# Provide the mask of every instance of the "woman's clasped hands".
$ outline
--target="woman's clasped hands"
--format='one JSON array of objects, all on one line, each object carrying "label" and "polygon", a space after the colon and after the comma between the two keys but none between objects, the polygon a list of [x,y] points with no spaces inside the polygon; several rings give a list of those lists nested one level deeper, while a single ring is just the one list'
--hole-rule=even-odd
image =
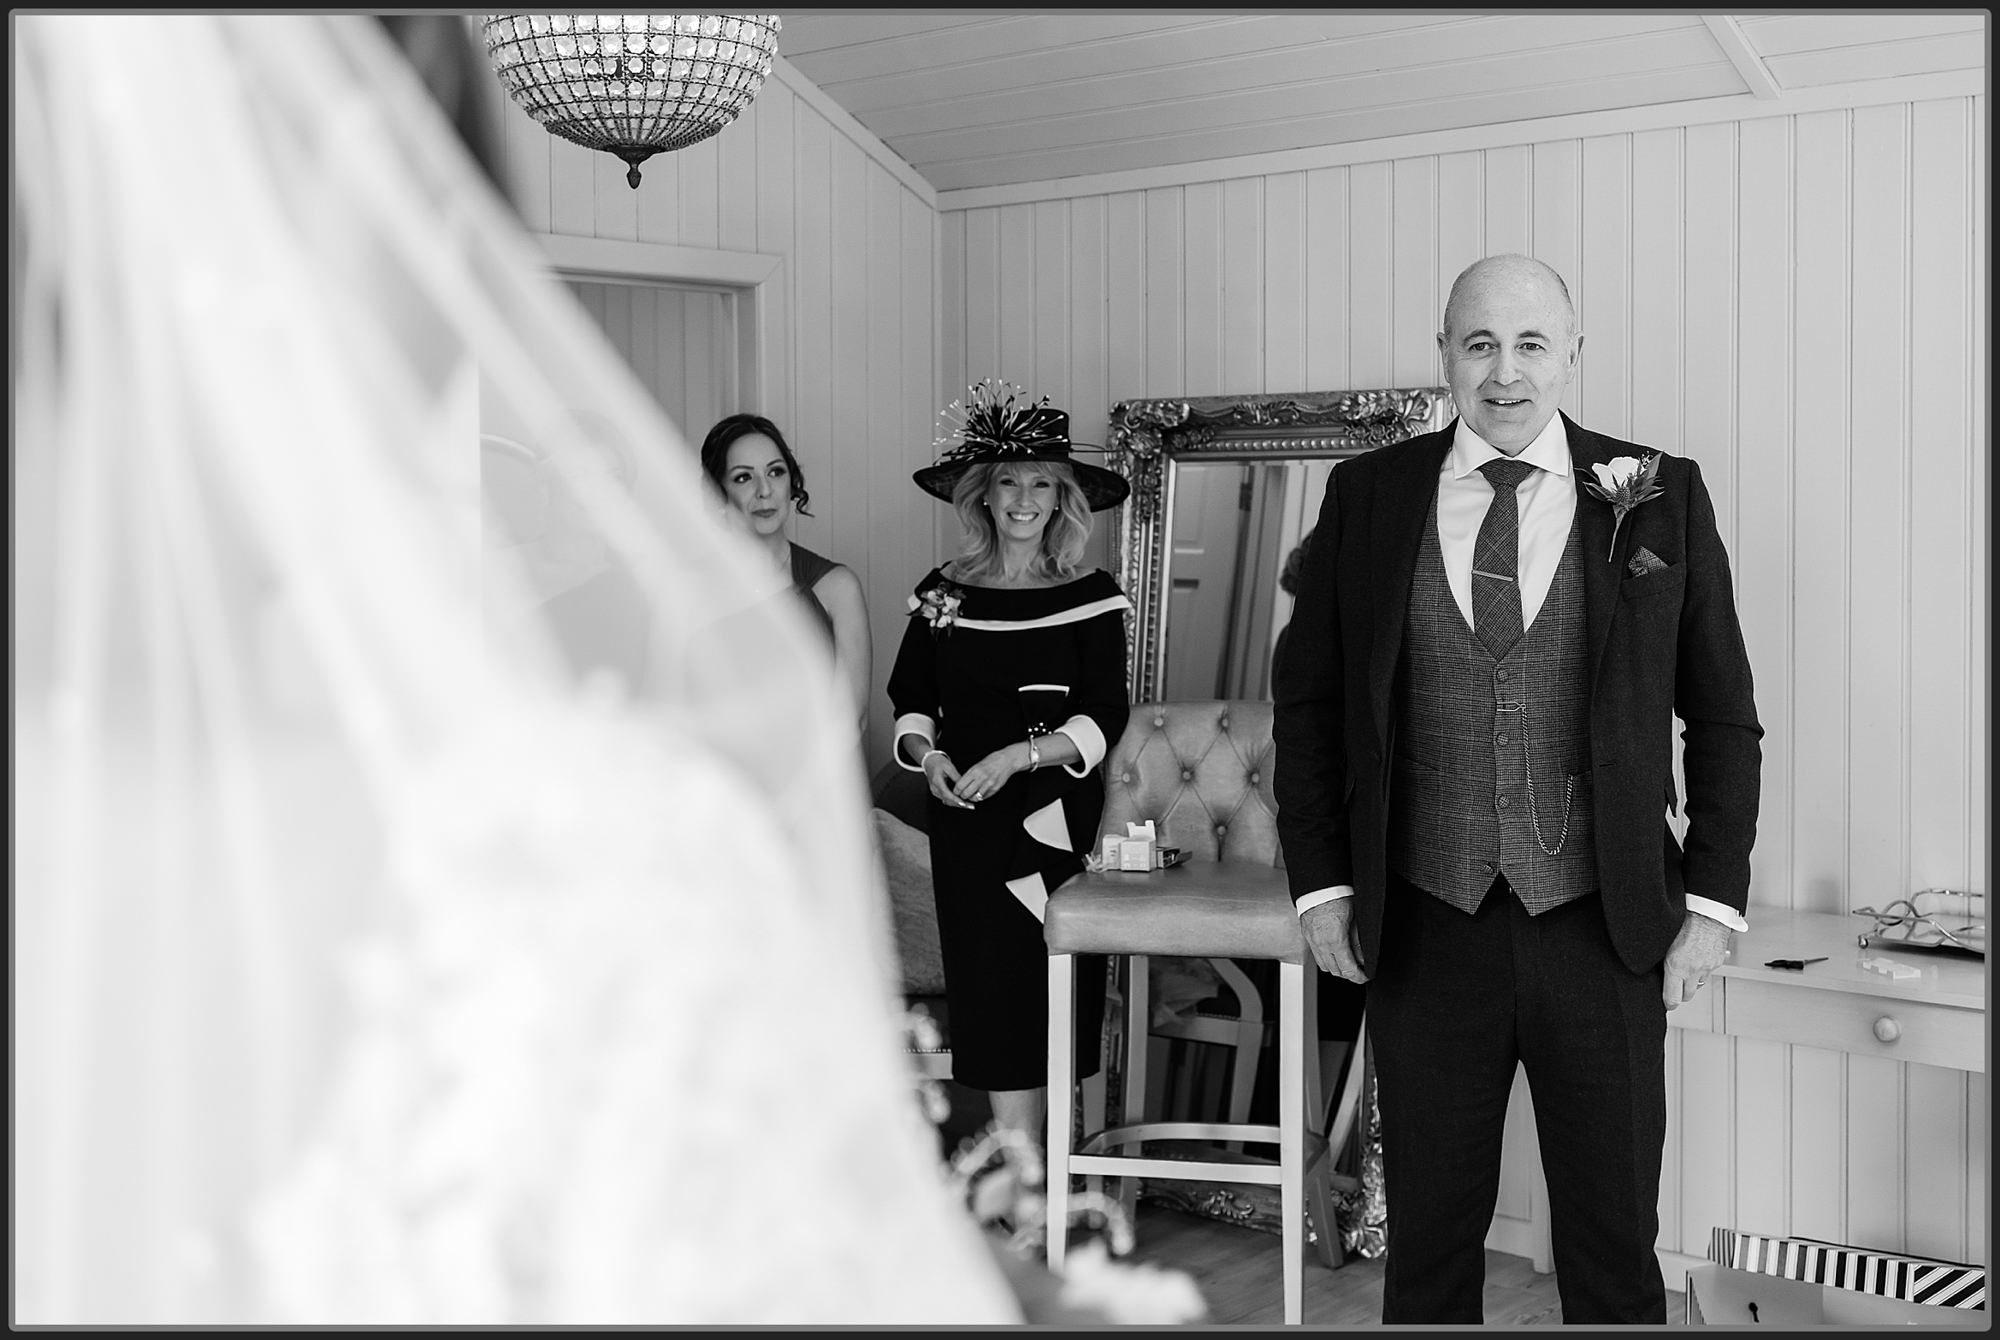
[{"label": "woman's clasped hands", "polygon": [[996,795],[1013,775],[1027,769],[1030,760],[1026,744],[1016,744],[993,751],[971,767],[961,772],[948,756],[939,750],[933,750],[923,759],[923,769],[932,794],[948,807],[973,808],[980,801]]}]

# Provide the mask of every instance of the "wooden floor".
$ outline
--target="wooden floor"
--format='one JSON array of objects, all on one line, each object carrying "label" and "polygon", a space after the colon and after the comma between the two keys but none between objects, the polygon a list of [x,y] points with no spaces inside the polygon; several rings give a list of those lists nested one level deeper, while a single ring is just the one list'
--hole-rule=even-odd
[{"label": "wooden floor", "polygon": [[[1136,1216],[1136,1245],[1127,1260],[1181,1270],[1194,1279],[1210,1308],[1209,1325],[1278,1326],[1283,1325],[1281,1241],[1277,1236],[1142,1202]],[[1383,1262],[1356,1257],[1331,1272],[1310,1255],[1304,1269],[1303,1320],[1308,1326],[1380,1324]],[[1484,1311],[1487,1325],[1562,1325],[1554,1275],[1537,1274],[1527,1258],[1488,1251]],[[1682,1325],[1682,1294],[1668,1292],[1668,1325]]]}]

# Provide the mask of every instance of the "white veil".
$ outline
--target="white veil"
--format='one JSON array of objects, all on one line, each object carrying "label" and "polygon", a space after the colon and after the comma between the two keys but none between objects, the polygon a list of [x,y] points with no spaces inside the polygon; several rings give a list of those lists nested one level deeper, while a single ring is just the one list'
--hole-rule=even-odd
[{"label": "white veil", "polygon": [[[15,833],[13,984],[16,1323],[1010,1324],[1020,1311],[942,1173],[903,1058],[860,760],[822,648],[763,566],[705,503],[694,454],[540,265],[529,241],[379,26],[359,16],[14,15],[13,450]],[[562,509],[569,548],[482,505],[482,436],[503,438],[536,478],[536,505]]]}]

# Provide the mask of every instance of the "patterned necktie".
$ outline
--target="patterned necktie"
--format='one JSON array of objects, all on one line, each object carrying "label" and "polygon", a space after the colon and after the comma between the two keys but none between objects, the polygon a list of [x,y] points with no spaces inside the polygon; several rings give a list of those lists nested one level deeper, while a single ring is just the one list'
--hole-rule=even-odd
[{"label": "patterned necktie", "polygon": [[1475,633],[1496,660],[1503,658],[1523,632],[1523,613],[1517,577],[1519,519],[1516,486],[1537,467],[1513,458],[1493,459],[1478,468],[1494,488],[1494,495],[1478,532],[1474,547],[1471,596]]}]

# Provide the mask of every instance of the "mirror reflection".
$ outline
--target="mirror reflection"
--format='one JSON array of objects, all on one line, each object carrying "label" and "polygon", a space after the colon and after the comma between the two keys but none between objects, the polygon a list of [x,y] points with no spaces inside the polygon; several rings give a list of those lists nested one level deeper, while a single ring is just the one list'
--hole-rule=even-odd
[{"label": "mirror reflection", "polygon": [[1167,700],[1269,698],[1272,657],[1290,618],[1293,596],[1282,579],[1315,521],[1332,460],[1193,460],[1171,462],[1168,489],[1172,499],[1163,577],[1165,654],[1160,693]]},{"label": "mirror reflection", "polygon": [[1109,464],[1132,480],[1132,494],[1112,517],[1113,564],[1134,607],[1130,629],[1131,691],[1134,702],[1269,698],[1273,656],[1291,616],[1292,597],[1283,575],[1315,523],[1328,477],[1342,459],[1445,426],[1451,401],[1444,387],[1291,394],[1123,401],[1111,408]]}]

